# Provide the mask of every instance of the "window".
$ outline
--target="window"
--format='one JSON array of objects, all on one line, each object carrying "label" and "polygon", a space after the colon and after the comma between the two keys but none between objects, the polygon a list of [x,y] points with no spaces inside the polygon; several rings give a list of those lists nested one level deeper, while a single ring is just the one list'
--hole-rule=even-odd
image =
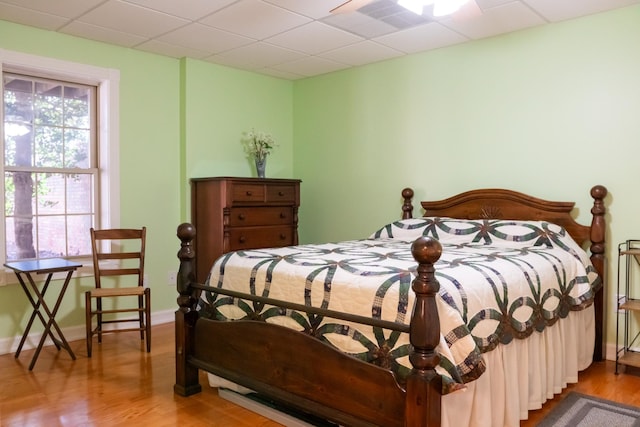
[{"label": "window", "polygon": [[95,195],[99,193],[96,148],[96,87],[5,72],[3,76],[4,102],[4,165],[5,251],[7,260],[33,259],[89,256],[91,252],[90,239],[87,231],[95,225]]},{"label": "window", "polygon": [[[0,110],[0,134],[3,135],[0,166],[4,185],[0,201],[3,206],[0,230],[0,258],[7,260],[91,256],[89,227],[107,228],[119,226],[119,206],[118,135],[119,131],[118,100],[119,71],[7,51],[0,49],[0,70],[2,74],[3,104]],[[6,283],[7,276],[0,274],[0,284]]]}]

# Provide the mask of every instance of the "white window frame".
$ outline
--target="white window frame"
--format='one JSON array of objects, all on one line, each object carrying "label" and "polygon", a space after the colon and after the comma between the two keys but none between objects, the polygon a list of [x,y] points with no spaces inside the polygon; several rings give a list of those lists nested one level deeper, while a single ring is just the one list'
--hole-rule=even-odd
[{"label": "white window frame", "polygon": [[[97,223],[102,228],[118,227],[120,223],[120,197],[119,150],[119,86],[120,74],[119,70],[99,67],[56,59],[0,49],[0,75],[3,70],[32,74],[59,80],[65,80],[97,86],[98,102],[98,112],[97,129],[99,196],[96,218]],[[4,204],[4,190],[0,194],[3,225],[0,229],[0,256],[2,260],[6,259],[5,247]],[[0,286],[17,282],[13,273],[9,270],[0,270]],[[83,265],[81,272],[93,273],[91,257],[79,260]],[[3,177],[4,175],[4,147],[0,152],[0,166]],[[4,135],[4,118],[0,122],[0,135]],[[3,101],[0,108],[4,105]]]}]

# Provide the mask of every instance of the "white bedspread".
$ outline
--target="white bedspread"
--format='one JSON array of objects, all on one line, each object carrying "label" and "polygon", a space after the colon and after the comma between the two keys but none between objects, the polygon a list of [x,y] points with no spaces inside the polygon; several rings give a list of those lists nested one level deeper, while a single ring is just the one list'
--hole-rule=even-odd
[{"label": "white bedspread", "polygon": [[[594,340],[592,298],[601,284],[587,256],[562,228],[545,222],[523,222],[491,220],[463,221],[444,218],[423,218],[394,222],[383,227],[366,240],[234,252],[222,256],[212,268],[209,284],[251,294],[408,324],[414,296],[410,289],[416,265],[410,253],[410,245],[417,236],[426,235],[439,239],[443,246],[443,254],[436,266],[436,274],[441,287],[437,300],[442,333],[439,351],[443,359],[438,369],[444,378],[443,425],[454,427],[467,425],[488,426],[517,425],[530,409],[536,408],[567,384],[577,380],[577,372],[590,363]],[[355,357],[390,368],[401,378],[410,370],[408,335],[223,296],[214,292],[203,292],[200,310],[201,315],[218,319],[259,318],[301,330]]]}]

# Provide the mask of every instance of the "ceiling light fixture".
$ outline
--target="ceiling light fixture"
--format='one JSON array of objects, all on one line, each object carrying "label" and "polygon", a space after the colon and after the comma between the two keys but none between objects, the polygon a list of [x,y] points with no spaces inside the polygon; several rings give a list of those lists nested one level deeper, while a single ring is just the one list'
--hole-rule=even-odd
[{"label": "ceiling light fixture", "polygon": [[470,0],[398,0],[398,4],[403,7],[419,15],[422,15],[425,6],[433,5],[433,16],[438,17],[452,14],[459,10],[463,5]]}]

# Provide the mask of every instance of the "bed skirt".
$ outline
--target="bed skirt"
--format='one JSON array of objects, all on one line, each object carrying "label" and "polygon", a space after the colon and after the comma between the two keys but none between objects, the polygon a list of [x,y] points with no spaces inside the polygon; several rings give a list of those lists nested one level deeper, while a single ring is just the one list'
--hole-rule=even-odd
[{"label": "bed skirt", "polygon": [[[503,427],[519,427],[521,420],[527,419],[529,410],[540,409],[543,403],[561,392],[567,385],[578,381],[578,372],[585,369],[591,364],[595,338],[595,321],[594,308],[591,306],[581,311],[571,311],[568,317],[557,322],[540,333],[535,332],[525,340],[514,340],[506,345],[500,345],[490,352],[483,354],[487,368],[485,372],[479,379],[467,384],[467,389],[442,396],[442,427]],[[239,392],[251,391],[209,373],[209,386],[227,388]]]},{"label": "bed skirt", "polygon": [[584,310],[570,312],[568,317],[547,328],[541,333],[535,332],[525,340],[514,340],[507,345],[500,345],[490,352],[483,354],[487,367],[485,373],[477,380],[466,385],[468,389],[443,396],[442,401],[442,427],[458,427],[462,426],[477,427],[493,426],[518,427],[521,420],[527,419],[529,410],[540,409],[545,401],[560,393],[567,385],[578,381],[578,372],[585,369],[591,364],[595,340],[595,323],[594,308],[591,306]]}]

